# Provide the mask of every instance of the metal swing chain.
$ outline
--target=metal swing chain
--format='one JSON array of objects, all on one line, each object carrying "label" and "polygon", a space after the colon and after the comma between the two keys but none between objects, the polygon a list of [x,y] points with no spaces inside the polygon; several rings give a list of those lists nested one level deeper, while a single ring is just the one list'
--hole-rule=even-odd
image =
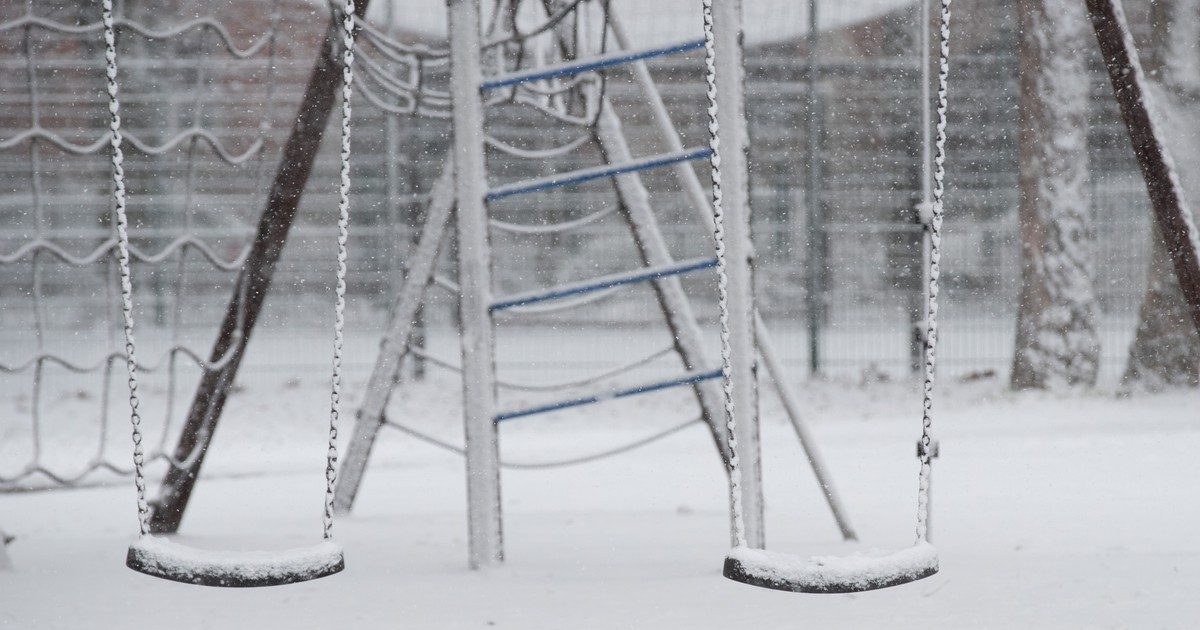
[{"label": "metal swing chain", "polygon": [[[941,231],[945,185],[945,150],[947,122],[949,57],[949,25],[951,0],[942,0],[939,28],[939,62],[936,148],[932,213],[930,224],[929,295],[927,305],[923,407],[918,500],[917,539],[925,541],[928,531],[928,512],[931,466],[933,384],[935,376]],[[745,530],[741,497],[741,473],[738,464],[736,429],[731,379],[732,373],[727,284],[728,280],[725,251],[719,145],[715,60],[715,41],[713,31],[712,0],[703,0],[706,74],[713,188],[714,228],[718,281],[723,385],[730,452],[730,480],[735,546],[745,546]]]},{"label": "metal swing chain", "polygon": [[343,48],[342,59],[341,129],[338,239],[334,336],[334,348],[332,364],[330,412],[325,478],[326,482],[323,522],[323,537],[327,540],[332,537],[333,518],[338,454],[337,444],[340,415],[343,346],[344,342],[345,301],[348,252],[347,245],[349,235],[351,174],[350,169],[351,147],[351,105],[355,34],[355,0],[347,0],[343,6],[342,27]]},{"label": "metal swing chain", "polygon": [[929,225],[930,249],[928,276],[928,296],[926,318],[926,335],[923,390],[923,413],[919,455],[920,464],[916,534],[918,541],[926,541],[928,536],[929,501],[932,439],[931,435],[933,392],[936,362],[938,297],[939,287],[941,231],[944,211],[943,202],[945,187],[945,169],[947,126],[949,55],[949,25],[951,0],[941,0],[940,6],[937,105],[937,127],[935,143],[933,200]]},{"label": "metal swing chain", "polygon": [[118,92],[116,39],[113,0],[102,0],[108,103],[110,115],[110,137],[115,221],[120,277],[123,323],[133,449],[134,472],[140,535],[149,535],[149,509],[146,497],[146,484],[144,472],[144,456],[137,374],[138,369],[135,351],[133,300],[128,230],[126,187],[124,175],[120,107]]},{"label": "metal swing chain", "polygon": [[[109,100],[114,195],[118,256],[121,280],[121,290],[133,449],[134,471],[140,534],[149,534],[149,517],[144,470],[144,456],[138,388],[133,312],[133,292],[131,275],[122,141],[113,0],[102,0],[104,29],[107,89]],[[349,222],[351,93],[354,34],[354,0],[347,0],[343,22],[343,68],[341,161],[338,236],[338,259],[330,424],[326,466],[326,483],[324,521],[324,538],[331,538],[334,491],[336,477],[338,421],[340,414],[340,393],[347,263],[347,247]]]},{"label": "metal swing chain", "polygon": [[732,353],[729,320],[728,287],[720,149],[717,97],[715,39],[713,24],[713,0],[702,0],[703,12],[706,88],[709,138],[712,187],[715,252],[717,260],[719,322],[720,328],[723,396],[727,422],[728,444],[730,454],[729,469],[734,542],[737,547],[746,546],[746,540],[741,491],[741,473],[737,448],[736,428],[732,379]]}]

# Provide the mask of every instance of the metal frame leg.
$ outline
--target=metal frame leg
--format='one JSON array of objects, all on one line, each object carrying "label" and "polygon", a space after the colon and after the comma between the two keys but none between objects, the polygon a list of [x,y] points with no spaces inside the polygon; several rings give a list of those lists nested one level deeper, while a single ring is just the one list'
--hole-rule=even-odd
[{"label": "metal frame leg", "polygon": [[484,151],[483,109],[481,96],[480,15],[478,0],[448,0],[448,18],[451,47],[451,86],[454,138],[453,144],[454,186],[457,201],[458,255],[461,296],[460,301],[468,507],[469,565],[473,570],[503,561],[503,551],[497,428],[493,420],[495,411],[494,333],[489,309],[492,298],[488,218],[485,196],[487,191]]},{"label": "metal frame leg", "polygon": [[384,420],[385,408],[399,376],[431,278],[454,204],[453,162],[447,158],[441,175],[434,186],[426,218],[417,247],[410,257],[411,261],[403,287],[396,301],[388,331],[382,339],[379,353],[371,373],[349,445],[338,478],[335,496],[335,511],[345,514],[351,510],[357,494],[376,438]]}]

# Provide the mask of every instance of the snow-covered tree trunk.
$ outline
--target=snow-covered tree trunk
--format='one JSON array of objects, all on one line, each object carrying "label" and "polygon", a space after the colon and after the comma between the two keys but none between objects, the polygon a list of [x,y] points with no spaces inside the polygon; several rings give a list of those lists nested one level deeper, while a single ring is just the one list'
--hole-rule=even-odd
[{"label": "snow-covered tree trunk", "polygon": [[1171,259],[1157,228],[1153,228],[1151,259],[1147,291],[1140,309],[1138,326],[1134,342],[1131,346],[1123,379],[1123,389],[1154,392],[1170,388],[1200,385],[1200,336],[1195,329],[1175,275]]},{"label": "snow-covered tree trunk", "polygon": [[[1200,383],[1200,336],[1193,325],[1168,252],[1160,232],[1154,227],[1151,236],[1151,253],[1147,290],[1141,307],[1135,340],[1131,346],[1123,379],[1123,388],[1127,391],[1158,391],[1173,387],[1196,386]],[[1156,102],[1164,106],[1160,112],[1169,128],[1177,124],[1188,125],[1186,109],[1195,107],[1194,96],[1200,84],[1200,0],[1170,0],[1159,4],[1149,58],[1151,74],[1161,77],[1162,95]],[[1200,154],[1200,141],[1192,130],[1188,133],[1172,134],[1176,151],[1182,150],[1180,165],[1195,165],[1193,158]],[[1188,193],[1200,189],[1195,178],[1181,177]]]},{"label": "snow-covered tree trunk", "polygon": [[1019,222],[1022,247],[1022,277],[1015,351],[1011,382],[1013,388],[1056,388],[1093,385],[1098,373],[1099,345],[1096,328],[1098,309],[1094,284],[1092,209],[1087,187],[1088,70],[1084,53],[1094,46],[1084,5],[1077,0],[1019,0],[1020,42]]}]

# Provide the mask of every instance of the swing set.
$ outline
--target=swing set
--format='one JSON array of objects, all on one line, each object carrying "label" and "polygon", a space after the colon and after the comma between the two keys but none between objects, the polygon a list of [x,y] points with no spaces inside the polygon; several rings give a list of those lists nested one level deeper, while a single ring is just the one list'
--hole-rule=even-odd
[{"label": "swing set", "polygon": [[118,243],[118,253],[133,450],[134,474],[140,535],[128,550],[126,565],[135,571],[172,581],[222,587],[252,587],[291,584],[325,577],[345,569],[343,548],[332,540],[334,490],[338,457],[337,444],[340,407],[348,232],[350,213],[351,102],[354,58],[355,0],[347,0],[342,15],[342,91],[338,238],[333,351],[322,541],[310,547],[276,552],[251,551],[247,552],[201,550],[151,535],[146,488],[133,311],[133,301],[122,143],[116,40],[113,0],[103,0],[103,31],[105,46],[107,89],[109,103],[114,212]]},{"label": "swing set", "polygon": [[[761,484],[757,405],[753,259],[750,235],[748,171],[742,75],[740,2],[702,0],[709,148],[695,155],[708,158],[711,167],[715,262],[697,268],[716,267],[721,347],[720,377],[728,444],[728,474],[734,542],[724,561],[724,575],[731,580],[764,588],[809,593],[850,593],[896,586],[934,575],[939,569],[938,553],[929,540],[931,460],[937,448],[931,436],[938,327],[937,323],[947,130],[950,0],[941,0],[937,28],[936,137],[933,142],[931,201],[926,224],[924,356],[915,542],[911,547],[888,553],[813,558],[762,550],[761,519],[755,518],[749,532],[744,507],[747,486]],[[346,0],[340,11],[341,63],[341,139],[334,339],[322,541],[311,547],[277,552],[219,552],[196,549],[153,536],[144,474],[122,142],[113,0],[102,0],[112,156],[114,219],[116,225],[140,536],[129,548],[127,564],[133,570],[164,579],[210,586],[239,587],[291,584],[335,574],[345,567],[343,552],[332,536],[337,467],[348,229],[350,214],[351,104],[355,32],[368,0]],[[1200,329],[1200,270],[1196,229],[1185,211],[1142,99],[1120,98],[1121,88],[1140,91],[1141,72],[1116,0],[1088,0],[1088,5],[1151,195],[1156,215],[1169,241],[1183,288]],[[450,11],[475,29],[476,0],[450,0]],[[604,67],[639,59],[636,55],[611,55],[602,60]],[[487,183],[478,180],[469,186],[483,201]],[[562,75],[595,69],[577,63]],[[456,49],[453,58],[478,53]],[[1139,129],[1148,140],[1136,142]]]}]

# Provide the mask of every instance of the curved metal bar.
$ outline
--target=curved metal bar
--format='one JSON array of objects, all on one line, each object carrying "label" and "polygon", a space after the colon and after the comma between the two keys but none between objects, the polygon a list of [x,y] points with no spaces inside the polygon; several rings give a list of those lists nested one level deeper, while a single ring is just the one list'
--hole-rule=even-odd
[{"label": "curved metal bar", "polygon": [[[573,13],[584,0],[573,0],[565,4],[532,29],[525,31],[515,30],[484,41],[480,49],[485,50],[511,43],[518,43],[546,32],[558,25],[561,21]],[[430,59],[448,59],[450,52],[448,48],[437,48],[424,45],[406,44],[389,36],[378,28],[365,21],[360,22],[363,31],[373,44],[388,47],[399,53]],[[330,6],[336,9],[336,4],[331,0]]]},{"label": "curved metal bar", "polygon": [[360,31],[367,42],[393,60],[410,59],[417,60],[426,64],[433,64],[437,67],[449,63],[448,49],[442,48],[436,48],[423,44],[407,44],[391,37],[377,27],[366,21],[359,22]]},{"label": "curved metal bar", "polygon": [[560,112],[548,106],[542,101],[546,98],[523,90],[519,90],[510,98],[489,99],[485,104],[492,105],[506,101],[527,106],[536,111],[543,114],[552,119],[577,127],[592,127],[599,112],[599,98],[588,96],[585,107],[585,111],[582,115],[574,116]]},{"label": "curved metal bar", "polygon": [[[98,457],[88,462],[83,468],[74,473],[62,473],[40,464],[36,460],[14,475],[8,476],[0,475],[0,492],[15,490],[15,485],[38,475],[43,476],[57,486],[70,487],[78,486],[88,477],[99,471],[106,471],[120,477],[130,477],[133,473],[133,466],[125,467],[109,460]],[[177,459],[162,451],[152,452],[145,457],[147,465],[160,461],[166,462],[171,467],[181,469],[190,467],[199,455],[202,450],[199,446],[189,453],[187,458]]]},{"label": "curved metal bar", "polygon": [[363,51],[359,51],[356,55],[357,59],[363,63],[363,67],[367,74],[380,83],[399,91],[414,92],[419,91],[419,82],[415,64],[407,74],[409,75],[407,80],[395,77],[392,71]]},{"label": "curved metal bar", "polygon": [[622,287],[611,287],[604,290],[589,293],[573,299],[551,301],[511,307],[497,312],[503,314],[538,315],[572,309],[602,301],[620,292]]},{"label": "curved metal bar", "polygon": [[562,145],[547,149],[528,149],[509,144],[491,135],[485,137],[485,145],[510,156],[526,159],[536,159],[541,160],[557,158],[570,153],[593,139],[590,135],[583,134]]},{"label": "curved metal bar", "polygon": [[[211,17],[196,18],[167,29],[155,30],[137,21],[121,17],[114,20],[114,26],[119,29],[128,29],[148,39],[166,40],[182,35],[196,28],[206,28],[215,32],[226,49],[234,58],[243,59],[252,57],[268,45],[270,37],[265,35],[255,39],[247,48],[239,48],[225,25]],[[63,34],[74,35],[92,34],[101,31],[104,27],[101,21],[79,25],[71,25],[34,15],[28,14],[0,24],[0,33],[21,28],[32,27]]]},{"label": "curved metal bar", "polygon": [[561,94],[584,84],[598,84],[600,80],[599,75],[594,73],[582,73],[584,74],[575,75],[564,80],[560,79],[553,79],[548,81],[552,87],[544,87],[540,85],[541,81],[521,84],[521,89],[543,96],[553,96]]},{"label": "curved metal bar", "polygon": [[[366,78],[365,73],[355,72],[356,77],[360,79],[356,83],[355,88],[366,100],[369,104],[386,113],[394,115],[403,116],[418,113],[420,109],[411,94],[399,94],[387,92],[391,95],[407,101],[408,105],[394,105],[387,102],[370,88],[368,83],[361,79]],[[450,112],[446,112],[448,118]]]},{"label": "curved metal bar", "polygon": [[[130,251],[131,259],[141,263],[155,264],[165,260],[185,247],[197,250],[214,268],[228,272],[235,271],[241,268],[249,253],[249,246],[244,246],[236,257],[229,259],[222,258],[213,250],[212,246],[195,236],[188,235],[177,238],[157,252],[150,252],[131,246]],[[70,266],[83,266],[93,264],[108,255],[118,247],[116,238],[110,238],[91,251],[81,256],[75,256],[66,251],[62,246],[43,237],[28,242],[10,254],[0,254],[0,264],[11,264],[25,257],[44,251]]]},{"label": "curved metal bar", "polygon": [[616,207],[610,207],[592,213],[576,219],[550,224],[523,224],[508,222],[496,219],[489,219],[489,224],[492,228],[506,232],[531,235],[557,234],[579,228],[595,222],[602,218],[612,214],[616,211]]},{"label": "curved metal bar", "polygon": [[[515,391],[538,392],[555,392],[575,389],[596,384],[648,364],[675,351],[673,344],[628,363],[582,379],[546,384],[528,384],[497,380],[497,386]],[[433,356],[424,349],[418,346],[410,344],[407,348],[415,355],[438,367],[461,374],[461,367]]]},{"label": "curved metal bar", "polygon": [[[356,71],[355,76],[371,79],[387,94],[410,101],[418,99],[415,111],[412,107],[404,108],[389,104],[377,93],[365,84],[359,86],[370,103],[383,111],[397,115],[407,115],[415,113],[436,118],[448,118],[451,104],[448,92],[423,88],[414,90],[396,83],[395,81],[372,71],[360,73]],[[590,127],[596,118],[598,98],[588,97],[583,115],[575,116],[561,112],[549,107],[544,102],[548,97],[522,88],[511,93],[498,92],[485,100],[485,105],[492,106],[509,103],[527,107],[552,119],[572,126],[583,127]],[[444,107],[445,111],[438,109],[434,107]]]},{"label": "curved metal bar", "polygon": [[[13,364],[0,363],[0,373],[12,374],[28,370],[40,364],[55,364],[73,373],[80,374],[97,372],[113,361],[124,361],[126,355],[120,351],[112,351],[93,363],[73,362],[55,353],[43,352],[36,354],[22,362]],[[233,351],[227,352],[215,361],[206,360],[193,350],[183,345],[173,345],[153,363],[139,364],[138,371],[142,373],[154,373],[166,367],[172,357],[180,355],[186,356],[198,367],[207,371],[221,369],[232,359]]]},{"label": "curved metal bar", "polygon": [[[196,127],[182,131],[161,144],[155,145],[142,140],[132,133],[124,132],[123,137],[136,149],[144,154],[152,156],[162,155],[186,142],[196,139],[201,140],[211,148],[220,159],[231,165],[241,165],[259,152],[265,144],[262,138],[258,138],[242,153],[234,154],[211,132],[203,128]],[[95,154],[109,145],[112,132],[107,132],[89,144],[71,142],[60,135],[36,125],[27,129],[10,138],[0,141],[0,150],[7,150],[27,141],[43,140],[65,152],[76,155]]]},{"label": "curved metal bar", "polygon": [[[589,463],[628,453],[666,438],[696,424],[703,422],[703,418],[695,418],[621,445],[589,454],[565,459],[535,462],[516,462],[505,460],[499,462],[500,467],[518,470],[541,470],[565,467]],[[465,454],[465,450],[458,446],[439,439],[400,423],[390,420],[385,420],[384,425],[438,448],[461,456]]]},{"label": "curved metal bar", "polygon": [[243,153],[235,154],[225,148],[219,139],[211,132],[203,128],[195,127],[184,131],[157,146],[146,143],[133,134],[127,133],[123,134],[126,140],[136,149],[148,155],[157,156],[165,153],[186,142],[196,139],[203,141],[225,162],[231,165],[241,165],[259,152],[265,144],[262,138],[257,138]]}]

